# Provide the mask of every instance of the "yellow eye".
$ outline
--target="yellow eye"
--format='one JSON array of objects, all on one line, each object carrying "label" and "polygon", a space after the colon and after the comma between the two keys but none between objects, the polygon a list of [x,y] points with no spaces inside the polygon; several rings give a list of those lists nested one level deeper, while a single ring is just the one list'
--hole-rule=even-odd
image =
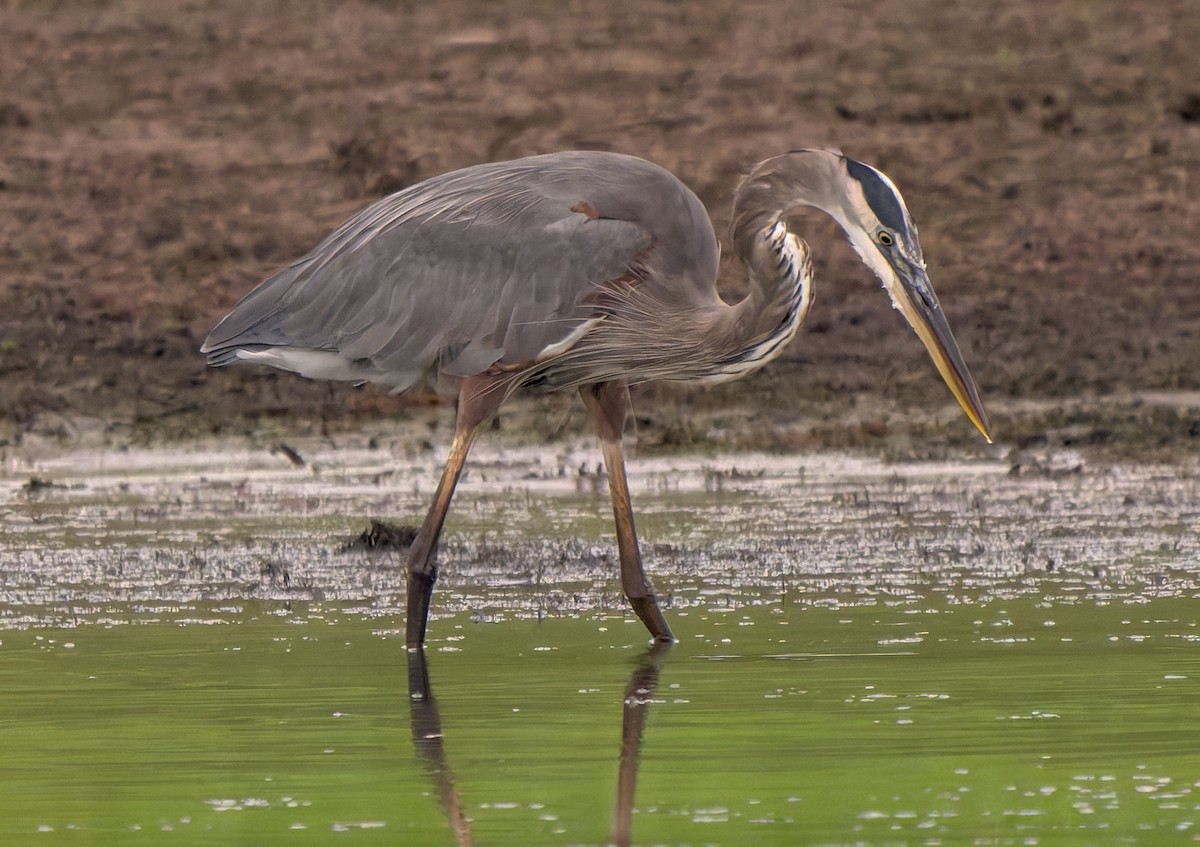
[{"label": "yellow eye", "polygon": [[885,230],[881,230],[878,234],[877,237],[881,245],[888,247],[892,246],[894,243],[894,239],[892,235]]}]

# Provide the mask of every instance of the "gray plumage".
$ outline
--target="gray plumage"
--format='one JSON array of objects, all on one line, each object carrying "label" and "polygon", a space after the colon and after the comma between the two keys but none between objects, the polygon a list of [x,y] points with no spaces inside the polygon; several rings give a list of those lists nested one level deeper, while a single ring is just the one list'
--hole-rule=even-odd
[{"label": "gray plumage", "polygon": [[[494,365],[519,366],[572,336],[603,308],[595,302],[599,290],[622,280],[686,286],[656,293],[668,298],[713,300],[718,246],[703,205],[666,170],[637,158],[607,153],[576,151],[479,166],[435,177],[378,201],[353,217],[305,256],[257,287],[215,328],[203,347],[213,364],[261,360],[315,376],[381,383],[395,390],[434,383],[438,372],[456,378],[481,373]],[[688,244],[686,254],[662,248]]]}]

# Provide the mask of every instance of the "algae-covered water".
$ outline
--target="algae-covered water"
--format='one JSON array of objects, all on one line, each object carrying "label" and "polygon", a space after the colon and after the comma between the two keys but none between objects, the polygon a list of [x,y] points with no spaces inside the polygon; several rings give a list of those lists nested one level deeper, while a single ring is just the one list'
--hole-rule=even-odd
[{"label": "algae-covered water", "polygon": [[452,514],[426,655],[404,650],[402,555],[341,548],[374,517],[417,518],[436,474],[437,452],[378,443],[297,444],[301,465],[272,450],[70,454],[9,460],[0,487],[0,844],[299,844],[994,845],[1187,844],[1200,840],[1200,674],[1195,472],[1163,467],[1048,468],[1017,474],[1007,462],[885,463],[858,456],[735,456],[634,461],[631,478],[647,560],[680,643],[655,654],[617,591],[606,489],[588,447],[507,448],[478,456]]},{"label": "algae-covered water", "polygon": [[[624,713],[630,680],[648,661],[639,625],[603,614],[480,625],[468,613],[439,621],[440,638],[429,649],[429,682],[440,720],[431,726],[410,701],[406,658],[395,617],[339,604],[240,604],[110,608],[106,621],[73,629],[33,627],[3,634],[3,789],[0,793],[0,838],[5,844],[297,843],[455,844],[455,821],[479,844],[532,845],[601,844],[610,836],[617,801]],[[953,607],[918,602],[830,609],[766,603],[736,610],[692,608],[673,617],[680,643],[658,661],[656,686],[647,693],[632,818],[633,844],[1160,844],[1193,842],[1200,810],[1200,751],[1195,740],[1200,668],[1195,600],[1064,605],[1024,599]]]}]

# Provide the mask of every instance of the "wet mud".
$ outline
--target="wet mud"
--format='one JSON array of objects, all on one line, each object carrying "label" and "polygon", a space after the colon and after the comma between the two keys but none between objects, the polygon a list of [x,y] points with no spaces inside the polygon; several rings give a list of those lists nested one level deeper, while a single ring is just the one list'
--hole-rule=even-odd
[{"label": "wet mud", "polygon": [[[1018,466],[1000,458],[895,463],[844,452],[787,457],[748,452],[634,460],[630,479],[647,567],[670,611],[695,605],[760,603],[847,604],[928,599],[940,606],[1031,594],[1070,604],[1084,599],[1132,601],[1196,595],[1200,473],[1170,465],[1091,465],[1075,454],[1047,455],[1039,466]],[[266,447],[228,451],[213,443],[183,449],[71,452],[25,464],[10,461],[0,476],[0,515],[6,528],[0,548],[0,620],[5,626],[102,618],[110,604],[131,605],[255,599],[355,601],[377,610],[402,615],[404,584],[403,526],[420,521],[436,481],[443,445],[423,446],[419,432],[388,428],[368,435],[296,442],[303,466]],[[540,446],[493,438],[473,460],[452,509],[443,541],[432,632],[439,616],[469,611],[486,620],[628,610],[618,585],[608,489],[594,445],[578,441],[549,454]]]}]

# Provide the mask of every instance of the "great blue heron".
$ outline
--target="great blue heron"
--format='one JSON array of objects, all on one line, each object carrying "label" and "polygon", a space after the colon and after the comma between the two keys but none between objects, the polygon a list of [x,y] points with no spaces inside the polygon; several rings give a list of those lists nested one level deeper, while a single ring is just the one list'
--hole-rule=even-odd
[{"label": "great blue heron", "polygon": [[802,149],[760,162],[737,187],[733,204],[732,245],[749,272],[749,293],[731,305],[716,292],[719,245],[705,208],[693,193],[667,170],[638,158],[606,152],[565,152],[474,166],[429,179],[380,200],[358,213],[303,257],[256,287],[216,326],[202,347],[211,364],[262,363],[313,378],[379,383],[397,392],[421,385],[457,387],[457,418],[449,455],[430,509],[409,551],[406,638],[409,647],[423,644],[436,570],[435,551],[450,502],[475,434],[514,390],[524,386],[578,390],[598,429],[613,502],[622,586],[633,609],[657,642],[673,640],[641,561],[624,467],[622,436],[629,410],[628,385],[655,379],[714,383],[744,376],[778,356],[808,313],[813,289],[809,247],[789,226],[788,213],[799,207],[817,207],[835,219],[920,338],[945,382],[971,421],[990,442],[987,419],[977,391],[928,278],[916,229],[897,188],[883,172],[833,151]]}]

